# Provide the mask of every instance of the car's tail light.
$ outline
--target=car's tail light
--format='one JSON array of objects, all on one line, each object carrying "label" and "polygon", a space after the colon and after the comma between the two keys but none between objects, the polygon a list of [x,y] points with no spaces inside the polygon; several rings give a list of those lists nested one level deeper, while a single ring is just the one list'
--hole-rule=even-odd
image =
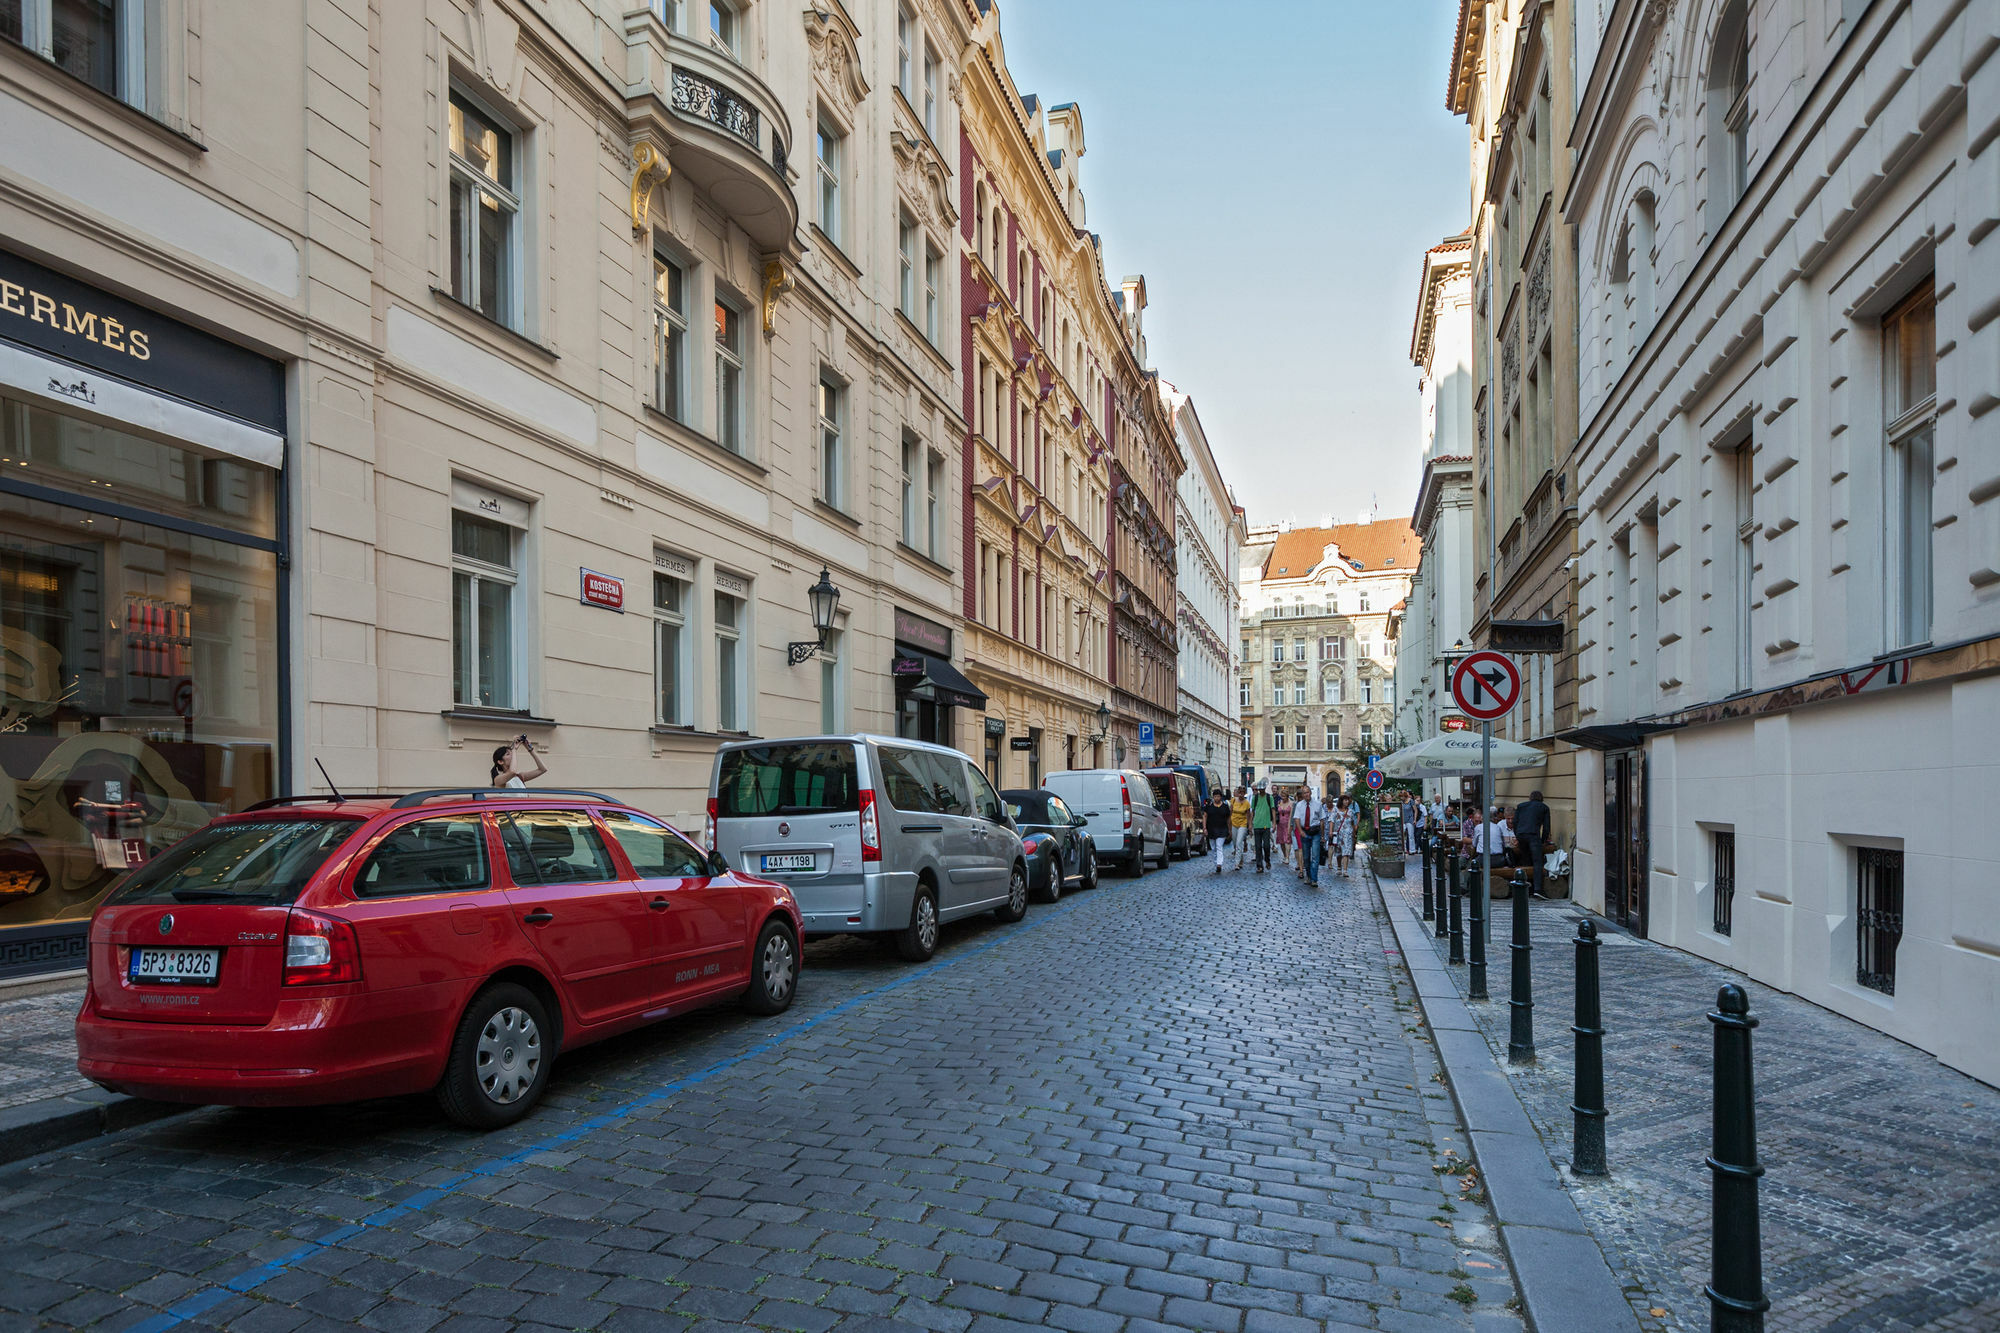
[{"label": "car's tail light", "polygon": [[288,986],[344,983],[360,981],[362,975],[358,939],[351,923],[293,907],[287,917],[282,984]]},{"label": "car's tail light", "polygon": [[718,849],[717,817],[718,809],[718,801],[715,796],[707,799],[704,829],[704,842],[706,851],[713,855]]},{"label": "car's tail light", "polygon": [[859,793],[860,835],[862,859],[864,863],[881,861],[881,845],[875,793],[872,789],[864,789]]},{"label": "car's tail light", "polygon": [[1121,778],[1121,788],[1123,824],[1124,829],[1129,832],[1132,824],[1132,804],[1129,780]]}]

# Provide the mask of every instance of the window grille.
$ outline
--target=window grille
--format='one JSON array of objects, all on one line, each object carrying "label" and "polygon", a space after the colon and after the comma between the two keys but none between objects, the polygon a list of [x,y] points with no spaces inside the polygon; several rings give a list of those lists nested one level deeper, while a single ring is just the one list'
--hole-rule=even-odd
[{"label": "window grille", "polygon": [[1735,869],[1735,844],[1733,830],[1725,832],[1719,831],[1713,834],[1713,929],[1718,934],[1727,936],[1732,934]]},{"label": "window grille", "polygon": [[1857,978],[1859,985],[1893,996],[1895,990],[1896,956],[1903,928],[1904,872],[1903,853],[1898,849],[1858,848],[1857,855]]}]

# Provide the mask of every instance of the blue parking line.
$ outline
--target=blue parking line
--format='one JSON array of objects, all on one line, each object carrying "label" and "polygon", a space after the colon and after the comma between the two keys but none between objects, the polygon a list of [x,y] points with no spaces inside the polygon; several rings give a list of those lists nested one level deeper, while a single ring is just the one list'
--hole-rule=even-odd
[{"label": "blue parking line", "polygon": [[[1077,906],[1079,899],[1071,898],[1037,914],[1021,928],[1008,931],[850,998],[744,1050],[518,1150],[490,1160],[419,1191],[402,1201],[345,1225],[213,1287],[202,1289],[171,1304],[162,1312],[128,1327],[125,1333],[159,1333],[205,1313],[235,1295],[246,1293],[277,1277],[308,1256],[340,1244],[369,1229],[384,1226],[421,1211],[473,1181],[491,1177],[561,1145],[573,1143],[772,1050],[822,1022],[852,1010],[867,1002],[1011,941]],[[1098,891],[1109,887],[1100,878]]]}]

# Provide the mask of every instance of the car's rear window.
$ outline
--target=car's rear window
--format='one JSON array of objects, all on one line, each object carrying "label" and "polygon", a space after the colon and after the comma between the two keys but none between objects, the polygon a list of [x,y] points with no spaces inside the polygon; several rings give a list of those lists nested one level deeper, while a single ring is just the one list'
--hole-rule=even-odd
[{"label": "car's rear window", "polygon": [[201,828],[134,872],[109,898],[110,904],[141,904],[216,902],[289,906],[329,857],[363,825],[361,820],[346,818],[314,819],[295,818],[230,822]]},{"label": "car's rear window", "polygon": [[1169,808],[1170,801],[1169,794],[1168,779],[1161,777],[1149,776],[1147,780],[1152,793],[1154,809],[1164,812]]},{"label": "car's rear window", "polygon": [[717,808],[719,817],[732,817],[850,812],[858,810],[858,773],[853,743],[832,742],[759,746],[727,751],[722,755],[718,779]]},{"label": "car's rear window", "polygon": [[1002,793],[1009,814],[1017,823],[1036,824],[1046,824],[1050,822],[1048,814],[1048,798],[1024,791]]}]

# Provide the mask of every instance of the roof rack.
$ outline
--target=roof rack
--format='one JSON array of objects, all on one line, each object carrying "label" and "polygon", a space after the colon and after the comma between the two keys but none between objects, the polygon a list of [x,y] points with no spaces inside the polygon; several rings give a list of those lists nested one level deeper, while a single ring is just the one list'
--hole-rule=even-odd
[{"label": "roof rack", "polygon": [[615,804],[619,803],[613,798],[600,793],[578,789],[554,788],[500,788],[485,786],[431,789],[422,790],[398,797],[392,807],[398,809],[421,805],[430,800],[445,797],[468,797],[477,800],[495,797],[518,799],[538,799],[544,797],[569,797]]},{"label": "roof rack", "polygon": [[245,813],[265,809],[290,805],[317,803],[339,804],[359,801],[397,799],[400,794],[388,793],[366,793],[354,796],[328,794],[289,795],[271,798],[257,802],[245,808]]}]

